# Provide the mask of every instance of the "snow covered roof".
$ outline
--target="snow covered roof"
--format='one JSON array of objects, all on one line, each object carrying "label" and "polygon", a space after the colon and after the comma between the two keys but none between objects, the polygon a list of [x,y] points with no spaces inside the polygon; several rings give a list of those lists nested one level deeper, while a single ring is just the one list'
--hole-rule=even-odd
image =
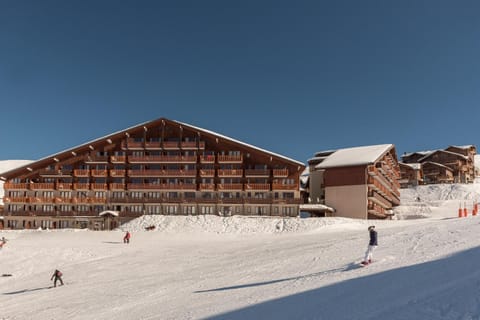
[{"label": "snow covered roof", "polygon": [[449,167],[439,163],[430,161],[427,161],[423,163],[424,165],[427,164],[432,164],[432,165],[440,167],[449,170],[447,171],[452,171],[453,173],[453,169],[452,169]]},{"label": "snow covered roof", "polygon": [[417,160],[420,162],[424,161],[424,160],[429,158],[431,156],[436,153],[441,152],[457,156],[458,157],[462,158],[466,160],[468,160],[468,157],[464,155],[454,152],[443,150],[437,150],[433,152],[429,154],[428,154],[423,157]]},{"label": "snow covered roof", "polygon": [[421,163],[409,163],[399,162],[399,165],[404,165],[410,167],[415,170],[420,170],[422,165]]},{"label": "snow covered roof", "polygon": [[335,209],[331,207],[321,204],[301,204],[300,206],[300,210],[303,211],[309,212],[313,211],[328,212],[335,212]]},{"label": "snow covered roof", "polygon": [[316,169],[322,169],[336,167],[345,167],[352,166],[365,165],[373,163],[395,146],[393,144],[383,144],[377,145],[356,147],[341,149],[337,150],[321,163],[315,166]]},{"label": "snow covered roof", "polygon": [[425,151],[419,151],[407,153],[406,152],[401,156],[403,157],[407,157],[411,156],[415,154],[423,155],[424,156],[431,153],[435,151],[438,151],[436,150],[427,150]]},{"label": "snow covered roof", "polygon": [[118,217],[119,213],[118,211],[106,210],[107,211],[103,211],[99,213],[99,216],[110,215],[117,217]]}]

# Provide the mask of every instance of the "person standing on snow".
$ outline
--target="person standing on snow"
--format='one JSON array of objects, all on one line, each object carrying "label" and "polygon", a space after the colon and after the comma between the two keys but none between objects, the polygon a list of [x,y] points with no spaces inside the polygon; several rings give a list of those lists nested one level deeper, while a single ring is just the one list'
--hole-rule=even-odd
[{"label": "person standing on snow", "polygon": [[57,281],[60,281],[60,285],[64,285],[63,281],[61,277],[62,277],[62,272],[57,269],[56,269],[53,274],[51,278],[51,280],[54,280],[54,287],[56,287]]},{"label": "person standing on snow", "polygon": [[129,243],[129,238],[130,240],[131,235],[129,231],[127,231],[123,239],[124,243]]},{"label": "person standing on snow", "polygon": [[369,244],[366,252],[364,261],[361,262],[362,265],[367,265],[372,262],[373,254],[373,252],[378,245],[377,238],[377,233],[374,226],[373,225],[368,227],[369,234],[370,238]]}]

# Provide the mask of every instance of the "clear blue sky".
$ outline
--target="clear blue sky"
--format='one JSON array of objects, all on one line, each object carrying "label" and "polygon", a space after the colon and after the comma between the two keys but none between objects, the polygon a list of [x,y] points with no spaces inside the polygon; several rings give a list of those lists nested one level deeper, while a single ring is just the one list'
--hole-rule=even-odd
[{"label": "clear blue sky", "polygon": [[399,153],[446,147],[452,145],[479,144],[480,106],[480,1],[401,0],[355,1],[88,1],[13,0],[0,2],[0,160],[28,159],[35,160],[143,122],[163,117],[199,126],[304,162],[319,150],[375,144],[394,143]]}]

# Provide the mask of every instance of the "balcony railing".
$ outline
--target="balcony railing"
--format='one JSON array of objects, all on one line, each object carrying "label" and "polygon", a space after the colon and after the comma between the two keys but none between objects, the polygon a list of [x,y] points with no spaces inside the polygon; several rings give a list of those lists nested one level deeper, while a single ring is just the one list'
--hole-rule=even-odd
[{"label": "balcony railing", "polygon": [[76,190],[89,190],[90,188],[90,187],[89,183],[74,183],[73,189],[74,188]]},{"label": "balcony railing", "polygon": [[243,175],[243,170],[241,169],[218,169],[217,172],[218,176],[221,177],[242,177]]},{"label": "balcony railing", "polygon": [[91,185],[91,189],[94,190],[107,190],[108,188],[106,183],[92,183]]},{"label": "balcony railing", "polygon": [[107,163],[108,161],[108,156],[106,155],[88,155],[85,160],[86,163]]},{"label": "balcony railing", "polygon": [[161,149],[161,142],[159,141],[148,141],[146,142],[145,143],[145,148],[148,149]]},{"label": "balcony railing", "polygon": [[203,169],[199,170],[200,177],[211,177],[215,176],[215,169]]},{"label": "balcony railing", "polygon": [[110,157],[110,162],[115,163],[125,163],[126,159],[126,156],[122,155],[115,155]]},{"label": "balcony railing", "polygon": [[179,147],[179,143],[176,141],[163,141],[163,143],[162,144],[164,149],[178,149]]},{"label": "balcony railing", "polygon": [[270,190],[270,186],[269,184],[255,183],[250,183],[245,185],[245,190],[257,190],[268,191]]},{"label": "balcony railing", "polygon": [[269,177],[270,175],[270,170],[266,169],[246,169],[245,172],[245,176],[248,177]]},{"label": "balcony railing", "polygon": [[200,158],[200,162],[203,163],[215,163],[215,155],[201,155]]},{"label": "balcony railing", "polygon": [[107,175],[107,170],[103,169],[100,170],[96,169],[92,169],[91,171],[91,175],[94,177],[106,177]]},{"label": "balcony railing", "polygon": [[128,190],[156,190],[154,189],[163,190],[196,190],[196,184],[150,184],[146,183],[142,184],[132,183],[127,184],[127,186]]},{"label": "balcony railing", "polygon": [[74,176],[79,177],[88,177],[90,172],[89,171],[88,169],[75,169],[74,172]]},{"label": "balcony railing", "polygon": [[215,185],[213,184],[200,184],[199,187],[200,191],[211,191],[215,190]]},{"label": "balcony railing", "polygon": [[112,190],[124,190],[125,188],[125,184],[121,183],[110,183],[109,185],[109,189]]},{"label": "balcony railing", "polygon": [[7,190],[17,190],[28,189],[28,184],[26,183],[18,183],[6,182],[4,185],[4,189]]},{"label": "balcony railing", "polygon": [[277,183],[273,183],[272,186],[272,190],[295,190],[299,187],[297,185],[293,184],[287,184]]},{"label": "balcony railing", "polygon": [[55,184],[53,183],[30,183],[30,189],[33,190],[55,190]]},{"label": "balcony railing", "polygon": [[128,161],[131,163],[196,163],[198,157],[194,156],[164,156],[158,155],[156,156],[129,156]]},{"label": "balcony railing", "polygon": [[193,149],[197,149],[197,142],[195,141],[185,141],[181,142],[181,148],[184,149],[188,149],[192,150]]},{"label": "balcony railing", "polygon": [[110,169],[110,176],[113,177],[124,177],[125,175],[125,170],[123,169]]},{"label": "balcony railing", "polygon": [[243,156],[241,155],[218,155],[217,158],[218,162],[221,163],[242,163],[243,161]]},{"label": "balcony railing", "polygon": [[222,190],[243,190],[243,184],[239,183],[241,184],[217,184],[217,188],[219,191]]},{"label": "balcony railing", "polygon": [[57,183],[57,189],[62,190],[71,190],[72,188],[72,184],[70,183],[65,183],[59,182],[61,183]]},{"label": "balcony railing", "polygon": [[277,178],[278,177],[284,177],[284,178],[288,177],[289,173],[288,169],[284,168],[286,169],[273,169],[273,176]]}]

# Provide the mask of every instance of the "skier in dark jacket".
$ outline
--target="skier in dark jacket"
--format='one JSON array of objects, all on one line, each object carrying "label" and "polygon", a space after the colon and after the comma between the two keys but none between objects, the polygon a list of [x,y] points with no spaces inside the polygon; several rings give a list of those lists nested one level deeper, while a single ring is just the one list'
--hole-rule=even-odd
[{"label": "skier in dark jacket", "polygon": [[366,265],[372,262],[373,255],[373,251],[375,250],[378,245],[377,238],[377,233],[374,226],[373,225],[368,227],[369,234],[370,238],[368,247],[366,252],[364,261],[361,264]]},{"label": "skier in dark jacket", "polygon": [[51,278],[51,280],[54,280],[54,287],[56,287],[57,281],[60,281],[60,285],[62,285],[64,284],[62,278],[61,279],[62,275],[62,272],[57,269],[56,269],[53,274]]}]

